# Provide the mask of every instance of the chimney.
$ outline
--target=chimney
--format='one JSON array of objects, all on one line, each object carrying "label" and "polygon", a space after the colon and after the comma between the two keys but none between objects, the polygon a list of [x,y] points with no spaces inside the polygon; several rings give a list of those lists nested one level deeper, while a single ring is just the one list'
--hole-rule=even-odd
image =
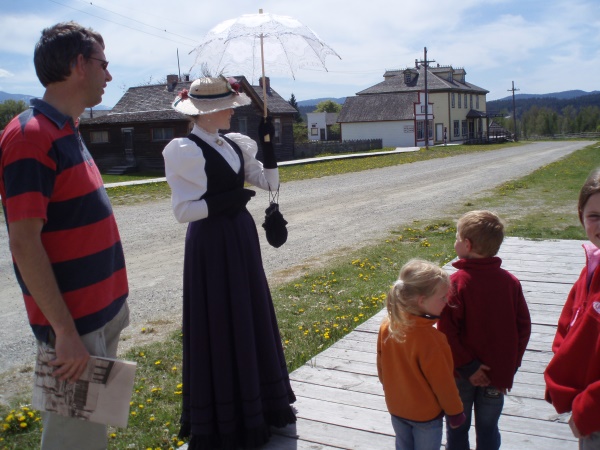
[{"label": "chimney", "polygon": [[178,81],[178,75],[174,74],[171,74],[167,75],[167,90],[172,93],[175,89],[177,85]]},{"label": "chimney", "polygon": [[[270,87],[270,81],[269,77],[264,77],[265,84],[266,88],[266,92],[269,93],[271,92]],[[259,85],[262,89],[263,85],[263,78],[262,76],[259,80]]]}]

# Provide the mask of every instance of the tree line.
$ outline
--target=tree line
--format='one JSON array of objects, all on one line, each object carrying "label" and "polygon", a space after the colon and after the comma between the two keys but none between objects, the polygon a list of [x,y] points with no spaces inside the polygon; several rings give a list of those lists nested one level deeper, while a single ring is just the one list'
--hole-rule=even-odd
[{"label": "tree line", "polygon": [[[560,99],[548,97],[537,97],[522,99],[515,99],[515,105],[518,136],[525,138],[536,135],[548,136],[562,134],[589,132],[600,132],[600,94],[591,94],[570,99]],[[512,98],[487,102],[487,110],[502,113],[505,117],[493,119],[506,129],[514,133],[514,123],[512,107]]]},{"label": "tree line", "polygon": [[17,115],[28,108],[28,105],[22,100],[17,101],[9,99],[1,103],[0,104],[0,130],[3,130],[8,123]]}]

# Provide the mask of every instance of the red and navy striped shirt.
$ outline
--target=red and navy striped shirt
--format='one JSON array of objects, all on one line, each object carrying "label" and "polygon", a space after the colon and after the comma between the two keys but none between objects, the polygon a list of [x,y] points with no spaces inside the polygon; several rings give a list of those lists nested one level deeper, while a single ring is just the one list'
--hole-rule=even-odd
[{"label": "red and navy striped shirt", "polygon": [[[128,286],[123,251],[114,215],[99,172],[72,119],[40,99],[33,99],[30,108],[13,119],[6,127],[0,139],[0,192],[7,225],[24,219],[39,218],[44,220],[41,236],[63,298],[73,317],[80,336],[96,330],[114,318],[127,298]],[[37,339],[48,342],[50,325],[30,294],[15,263],[15,272],[23,293],[30,324]]]}]

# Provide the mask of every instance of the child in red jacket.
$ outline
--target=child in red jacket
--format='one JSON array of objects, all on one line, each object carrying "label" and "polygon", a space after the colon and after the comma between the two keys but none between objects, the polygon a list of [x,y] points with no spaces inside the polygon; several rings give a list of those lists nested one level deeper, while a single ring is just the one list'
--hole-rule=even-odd
[{"label": "child in red jacket", "polygon": [[448,425],[459,426],[465,419],[463,408],[453,377],[452,355],[445,336],[434,327],[446,302],[449,285],[448,275],[443,269],[427,261],[412,260],[403,266],[398,279],[388,294],[387,301],[388,316],[381,324],[377,345],[377,365],[379,378],[383,386],[387,406],[392,418],[392,424],[396,434],[396,450],[439,450],[441,445],[444,413],[448,415]]},{"label": "child in red jacket", "polygon": [[578,206],[579,218],[591,243],[584,244],[587,262],[579,278],[572,288],[562,311],[552,348],[554,355],[545,371],[546,391],[546,400],[552,403],[558,413],[572,412],[569,423],[574,435],[580,439],[579,448],[583,450],[600,449],[600,272],[597,268],[600,263],[600,168],[590,174],[580,192]]},{"label": "child in red jacket", "polygon": [[504,227],[497,215],[489,211],[471,211],[462,216],[457,223],[455,250],[459,258],[453,265],[459,270],[451,275],[452,293],[447,306],[442,313],[438,327],[447,336],[453,356],[456,380],[467,418],[464,424],[455,430],[447,426],[447,450],[468,450],[472,408],[474,407],[477,450],[496,450],[500,448],[501,439],[498,424],[504,402],[504,396],[512,387],[514,375],[519,367],[531,333],[531,320],[519,280],[501,267],[502,260],[496,256],[504,237]]}]

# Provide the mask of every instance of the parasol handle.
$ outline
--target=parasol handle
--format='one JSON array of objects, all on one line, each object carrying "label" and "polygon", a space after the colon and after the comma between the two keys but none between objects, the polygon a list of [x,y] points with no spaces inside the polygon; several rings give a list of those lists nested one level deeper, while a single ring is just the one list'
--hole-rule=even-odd
[{"label": "parasol handle", "polygon": [[[263,116],[266,124],[267,110],[266,84],[265,74],[264,55],[263,36],[262,32],[260,36],[261,54],[262,76],[263,103]],[[263,14],[263,10],[259,9],[259,14]]]}]

